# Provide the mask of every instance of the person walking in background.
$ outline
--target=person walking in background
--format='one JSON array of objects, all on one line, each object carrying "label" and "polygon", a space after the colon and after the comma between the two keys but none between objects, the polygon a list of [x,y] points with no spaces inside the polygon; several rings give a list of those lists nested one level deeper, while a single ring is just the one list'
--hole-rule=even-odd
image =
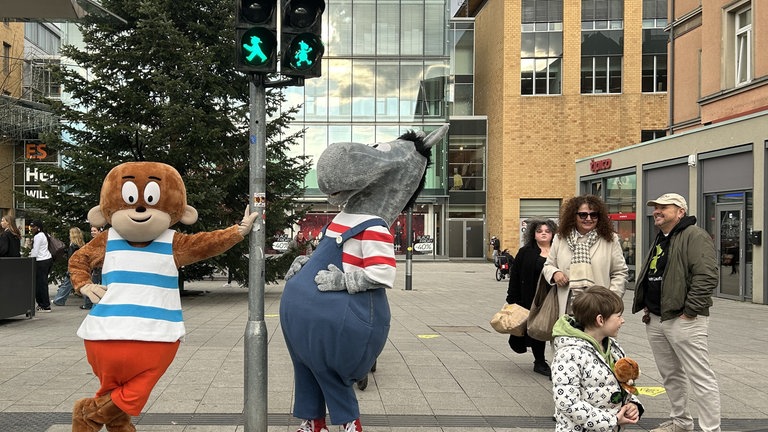
[{"label": "person walking in background", "polygon": [[292,241],[289,247],[295,249],[299,255],[311,255],[313,250],[311,241],[305,237],[303,232],[299,231]]},{"label": "person walking in background", "polygon": [[19,230],[16,226],[14,218],[11,215],[7,214],[0,219],[0,227],[2,228],[2,232],[0,235],[0,257],[20,257],[20,251],[21,245],[20,241],[21,237]]},{"label": "person walking in background", "polygon": [[591,286],[573,300],[573,316],[564,315],[554,324],[553,333],[556,352],[552,367],[553,398],[555,403],[556,432],[589,431],[620,431],[624,425],[637,423],[644,409],[636,395],[625,393],[613,371],[615,363],[626,354],[615,339],[624,321],[623,317],[624,303],[613,291],[601,286]]},{"label": "person walking in background", "polygon": [[[53,300],[53,304],[60,306],[64,306],[68,297],[72,291],[73,288],[69,276],[69,272],[67,271],[61,285],[59,287],[56,295]],[[78,227],[72,227],[69,231],[69,245],[67,255],[67,261],[78,249],[84,245],[83,233]]]},{"label": "person walking in background", "polygon": [[492,236],[490,241],[490,245],[492,248],[492,257],[494,264],[497,264],[497,260],[500,252],[500,242],[496,235]]},{"label": "person walking in background", "polygon": [[[91,279],[94,284],[101,285],[102,281],[102,266],[94,267],[92,272]],[[80,309],[87,310],[91,310],[93,303],[88,296],[83,296],[84,300],[84,304],[80,306]],[[102,228],[90,226],[91,241],[97,237],[102,231]]]},{"label": "person walking in background", "polygon": [[712,305],[712,295],[718,284],[718,266],[714,244],[708,233],[696,225],[696,217],[687,215],[688,207],[685,199],[676,193],[668,193],[646,203],[654,208],[653,217],[659,232],[639,273],[632,311],[636,313],[642,310],[648,339],[663,384],[670,401],[670,419],[651,432],[681,432],[694,430],[693,419],[688,408],[688,388],[690,382],[699,408],[699,426],[703,432],[719,432],[721,420],[720,394],[717,380],[709,361],[708,340],[709,309]]},{"label": "person walking in background", "polygon": [[49,292],[48,291],[48,278],[53,262],[53,258],[48,247],[48,238],[42,222],[38,220],[33,220],[29,222],[30,231],[33,235],[33,242],[29,257],[34,257],[36,261],[35,266],[35,274],[36,280],[35,293],[37,305],[36,311],[41,312],[51,312]]},{"label": "person walking in background", "polygon": [[[527,309],[531,307],[543,266],[549,254],[554,234],[557,228],[556,224],[551,220],[537,220],[529,223],[529,228],[526,232],[525,245],[520,248],[510,270],[510,278],[506,300],[507,304],[517,304]],[[512,350],[521,354],[527,352],[527,347],[531,347],[534,358],[534,372],[550,377],[551,373],[550,367],[547,363],[545,357],[545,342],[534,339],[527,335],[521,336],[510,335],[509,344]]]},{"label": "person walking in background", "polygon": [[618,235],[613,231],[605,205],[599,197],[592,195],[584,195],[571,198],[563,207],[560,216],[560,224],[547,260],[541,273],[549,283],[557,285],[560,316],[570,312],[569,304],[584,288],[595,285],[607,287],[620,297],[623,297],[628,276],[628,269]]}]

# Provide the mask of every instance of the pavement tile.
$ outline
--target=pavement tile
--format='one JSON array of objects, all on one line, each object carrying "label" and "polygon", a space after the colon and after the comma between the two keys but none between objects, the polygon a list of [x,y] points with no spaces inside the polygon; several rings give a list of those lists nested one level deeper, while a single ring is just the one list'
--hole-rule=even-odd
[{"label": "pavement tile", "polygon": [[[506,336],[493,332],[488,322],[506,296],[506,281],[495,281],[493,264],[485,262],[431,262],[413,261],[413,290],[404,291],[404,273],[399,271],[396,286],[388,292],[393,318],[388,343],[378,360],[377,371],[369,375],[369,387],[364,391],[357,390],[366,432],[536,432],[553,430],[551,381],[532,372],[532,354],[514,354],[507,345]],[[248,290],[237,287],[222,287],[223,280],[187,282],[186,291],[203,291],[203,295],[185,295],[182,300],[188,334],[173,364],[157,385],[145,409],[146,421],[139,420],[139,431],[190,432],[245,432],[241,415],[244,397],[245,333],[248,317]],[[19,414],[48,425],[39,430],[51,432],[69,431],[68,414],[75,400],[93,395],[98,386],[85,357],[82,341],[74,334],[86,313],[78,308],[83,299],[72,296],[65,306],[28,320],[22,317],[0,321],[0,422],[0,431],[16,432],[5,425]],[[725,432],[757,430],[757,425],[768,426],[768,373],[768,306],[715,298],[712,312],[709,343],[712,363],[719,380]],[[267,330],[267,410],[270,414],[269,432],[294,432],[299,421],[290,416],[293,399],[293,371],[280,329],[278,313],[282,284],[265,286],[265,322]],[[624,348],[642,366],[638,386],[658,387],[660,380],[639,316],[629,313],[633,292],[625,294],[625,324],[618,336]],[[666,417],[669,403],[663,392],[656,396],[640,396],[646,408],[645,416],[633,430],[649,430]],[[690,406],[696,417],[695,400]],[[552,359],[551,346],[546,357]]]}]

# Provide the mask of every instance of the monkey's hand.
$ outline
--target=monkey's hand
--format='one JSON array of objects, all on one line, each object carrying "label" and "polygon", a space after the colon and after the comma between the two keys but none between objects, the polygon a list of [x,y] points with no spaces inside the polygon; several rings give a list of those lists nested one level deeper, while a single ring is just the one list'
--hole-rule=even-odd
[{"label": "monkey's hand", "polygon": [[295,258],[293,262],[289,268],[284,278],[287,281],[297,273],[309,259],[309,257],[305,255],[300,255]]},{"label": "monkey's hand", "polygon": [[320,270],[314,279],[320,291],[337,291],[346,290],[351,294],[377,288],[381,288],[383,286],[369,280],[363,271],[356,271],[345,273],[333,264],[328,264],[328,270]]},{"label": "monkey's hand", "polygon": [[245,209],[244,215],[241,221],[238,226],[239,233],[244,237],[251,231],[253,224],[255,220],[259,214],[258,212],[250,213],[250,207],[248,204]]},{"label": "monkey's hand", "polygon": [[93,284],[86,284],[79,289],[80,293],[88,297],[94,304],[98,303],[105,294],[107,290],[107,287],[103,285]]}]

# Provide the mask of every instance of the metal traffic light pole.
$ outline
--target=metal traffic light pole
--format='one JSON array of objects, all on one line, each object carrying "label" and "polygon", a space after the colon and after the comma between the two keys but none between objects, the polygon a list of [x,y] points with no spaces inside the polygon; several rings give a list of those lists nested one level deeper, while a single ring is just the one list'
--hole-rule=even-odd
[{"label": "metal traffic light pole", "polygon": [[251,212],[259,212],[249,239],[249,280],[248,319],[244,337],[244,416],[246,432],[267,432],[267,399],[268,395],[267,342],[267,333],[264,310],[265,274],[265,240],[266,144],[265,76],[253,72],[249,77],[250,109],[249,132],[249,192]]}]

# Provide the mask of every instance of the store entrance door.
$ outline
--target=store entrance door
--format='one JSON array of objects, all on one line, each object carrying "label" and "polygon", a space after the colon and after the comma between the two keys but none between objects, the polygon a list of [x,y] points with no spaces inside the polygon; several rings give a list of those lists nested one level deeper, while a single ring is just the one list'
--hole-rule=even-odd
[{"label": "store entrance door", "polygon": [[743,205],[737,204],[718,204],[716,210],[718,231],[715,241],[718,255],[720,274],[720,283],[718,289],[718,296],[740,300],[744,300],[744,253],[744,242]]},{"label": "store entrance door", "polygon": [[448,254],[449,258],[483,258],[484,246],[484,221],[481,219],[448,219]]}]

